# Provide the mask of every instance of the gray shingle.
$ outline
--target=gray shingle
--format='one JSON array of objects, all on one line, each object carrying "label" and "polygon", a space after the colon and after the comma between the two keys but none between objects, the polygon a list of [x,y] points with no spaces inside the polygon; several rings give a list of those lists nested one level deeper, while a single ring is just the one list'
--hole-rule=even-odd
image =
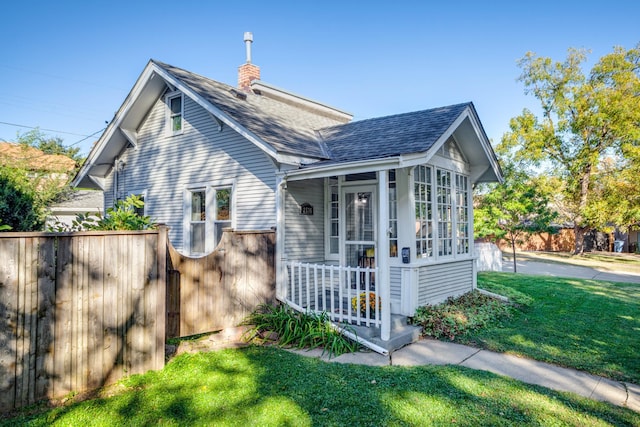
[{"label": "gray shingle", "polygon": [[420,111],[364,120],[323,129],[320,133],[329,151],[331,159],[337,162],[390,157],[405,154],[423,152],[427,151],[471,103],[464,103],[455,105]]},{"label": "gray shingle", "polygon": [[327,155],[324,145],[317,136],[315,130],[324,127],[336,125],[337,121],[266,97],[250,93],[240,92],[247,95],[245,99],[239,99],[233,91],[240,93],[239,89],[164,63],[153,61],[204,99],[224,112],[238,123],[270,145],[281,153],[321,159],[326,159]]},{"label": "gray shingle", "polygon": [[280,153],[313,158],[331,163],[381,158],[427,151],[471,103],[466,103],[342,124],[332,119],[313,113],[301,108],[260,95],[242,92],[246,97],[236,97],[239,89],[155,60],[153,62],[182,82],[205,100],[220,109],[238,123],[270,145]]}]

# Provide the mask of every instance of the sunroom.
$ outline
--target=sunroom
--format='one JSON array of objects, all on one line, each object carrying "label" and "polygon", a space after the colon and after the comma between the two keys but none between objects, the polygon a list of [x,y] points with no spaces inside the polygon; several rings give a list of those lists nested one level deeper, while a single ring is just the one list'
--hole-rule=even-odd
[{"label": "sunroom", "polygon": [[278,249],[278,297],[298,310],[325,312],[336,322],[379,328],[380,338],[384,341],[391,339],[391,316],[412,316],[418,306],[436,303],[471,290],[476,286],[475,257],[473,250],[473,224],[472,189],[476,182],[501,180],[498,164],[470,103],[468,111],[433,138],[433,144],[423,152],[410,152],[397,143],[396,148],[403,150],[397,155],[352,161],[325,162],[282,173],[277,189],[278,205],[278,242],[284,242]]}]

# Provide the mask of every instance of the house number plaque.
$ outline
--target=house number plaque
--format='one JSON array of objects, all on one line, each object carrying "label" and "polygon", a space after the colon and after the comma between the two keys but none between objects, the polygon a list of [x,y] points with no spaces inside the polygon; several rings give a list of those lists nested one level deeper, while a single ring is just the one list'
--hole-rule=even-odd
[{"label": "house number plaque", "polygon": [[300,212],[301,215],[313,215],[313,206],[308,203],[303,203],[300,208],[301,209]]}]

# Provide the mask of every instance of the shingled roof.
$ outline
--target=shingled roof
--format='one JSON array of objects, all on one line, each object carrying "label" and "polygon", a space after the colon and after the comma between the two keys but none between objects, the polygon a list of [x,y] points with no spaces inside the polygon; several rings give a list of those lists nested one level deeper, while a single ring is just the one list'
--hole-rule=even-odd
[{"label": "shingled roof", "polygon": [[294,155],[319,159],[328,159],[328,154],[324,145],[318,137],[316,130],[338,124],[337,120],[307,111],[305,109],[250,92],[243,92],[238,89],[185,70],[157,61],[151,60],[157,65],[182,82],[206,101],[211,103],[244,127],[280,152]]},{"label": "shingled roof", "polygon": [[0,165],[5,166],[12,166],[23,167],[33,171],[48,172],[70,172],[75,168],[76,162],[67,156],[55,154],[46,154],[42,151],[36,148],[26,145],[0,141]]},{"label": "shingled roof", "polygon": [[455,105],[414,112],[369,119],[323,129],[319,131],[328,149],[331,159],[336,162],[382,158],[412,153],[427,152],[467,107],[471,107],[472,103],[464,103]]},{"label": "shingled roof", "polygon": [[168,64],[152,60],[157,65],[182,82],[204,99],[218,108],[273,147],[279,152],[335,162],[341,162],[385,157],[427,151],[471,103],[466,103],[420,111],[377,118],[342,124],[333,119],[309,112],[299,107],[250,92],[241,92],[233,87]]}]

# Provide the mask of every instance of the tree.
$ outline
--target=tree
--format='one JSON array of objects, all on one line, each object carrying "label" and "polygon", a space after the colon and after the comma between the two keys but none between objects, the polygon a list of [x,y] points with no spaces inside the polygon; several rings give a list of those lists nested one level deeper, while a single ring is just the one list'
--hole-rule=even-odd
[{"label": "tree", "polygon": [[64,146],[62,138],[58,137],[49,137],[39,130],[39,127],[25,133],[18,133],[17,140],[19,144],[36,148],[47,154],[56,155],[63,155],[74,160],[79,164],[83,161],[83,158],[79,155],[80,149],[79,147],[70,147]]},{"label": "tree", "polygon": [[34,193],[25,174],[0,166],[0,231],[26,231],[39,230],[42,226],[44,222],[44,216],[43,212],[38,204]]},{"label": "tree", "polygon": [[536,183],[531,181],[524,172],[516,170],[516,166],[508,163],[503,168],[505,182],[496,185],[486,193],[478,196],[474,214],[474,226],[476,238],[507,239],[512,247],[514,272],[517,272],[516,255],[516,244],[521,243],[526,235],[544,232],[554,232],[552,222],[557,214],[549,208],[549,201],[545,194],[538,190]]},{"label": "tree", "polygon": [[[606,218],[593,215],[594,198],[599,195],[594,190],[596,169],[604,157],[609,156],[619,159],[617,170],[623,170],[628,163],[636,164],[640,159],[640,45],[627,51],[618,47],[610,54],[603,56],[587,76],[580,67],[586,59],[586,51],[570,49],[565,62],[556,62],[529,52],[518,62],[523,71],[520,77],[525,86],[525,92],[533,94],[540,102],[542,113],[541,119],[528,110],[510,121],[510,132],[506,133],[497,151],[511,152],[517,160],[535,168],[542,168],[545,172],[561,179],[562,184],[560,200],[574,225],[576,241],[575,252],[580,254],[584,249],[584,234],[587,229],[605,225]],[[627,208],[617,200],[599,200],[600,208],[604,202],[612,218]]]}]

